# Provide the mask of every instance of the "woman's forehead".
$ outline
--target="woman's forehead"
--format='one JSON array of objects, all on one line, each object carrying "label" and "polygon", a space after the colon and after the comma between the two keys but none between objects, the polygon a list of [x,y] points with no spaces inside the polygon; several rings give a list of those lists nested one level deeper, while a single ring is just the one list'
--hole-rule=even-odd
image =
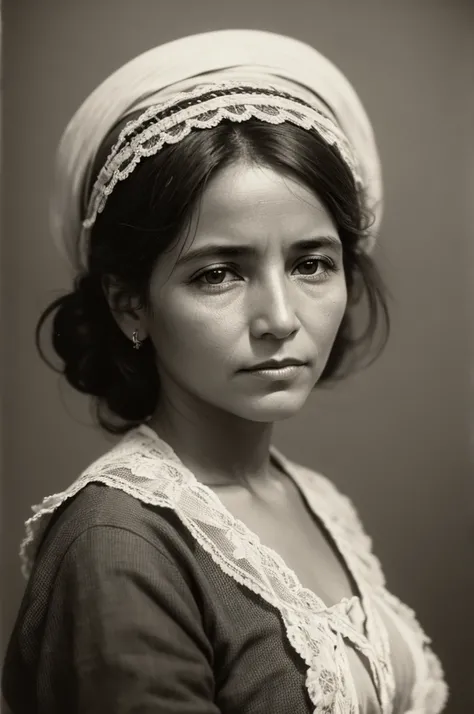
[{"label": "woman's forehead", "polygon": [[206,229],[216,222],[231,222],[245,227],[252,223],[258,224],[262,222],[273,224],[282,221],[283,225],[296,223],[296,227],[309,221],[318,223],[332,220],[320,199],[306,187],[292,179],[280,174],[269,168],[241,163],[227,167],[210,181],[199,205],[199,227]]},{"label": "woman's forehead", "polygon": [[[256,254],[268,254],[268,248],[284,253],[297,243],[315,237],[328,236],[339,242],[337,229],[330,215],[319,199],[306,188],[291,180],[281,176],[270,169],[263,169],[259,167],[233,166],[225,169],[209,184],[199,205],[185,231],[167,252],[160,257],[158,265],[166,271],[174,269],[182,258],[202,249],[213,247],[217,256],[219,246],[226,248],[237,246],[253,246]],[[187,266],[193,263],[186,261]]]}]

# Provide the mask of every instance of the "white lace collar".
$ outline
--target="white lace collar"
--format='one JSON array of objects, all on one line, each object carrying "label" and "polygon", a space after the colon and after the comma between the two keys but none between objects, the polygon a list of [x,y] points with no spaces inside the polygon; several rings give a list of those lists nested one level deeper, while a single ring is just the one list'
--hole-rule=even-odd
[{"label": "white lace collar", "polygon": [[[234,518],[211,489],[199,482],[184,465],[170,446],[145,424],[127,433],[118,444],[88,467],[66,491],[46,497],[40,505],[33,507],[34,514],[26,523],[26,537],[21,546],[22,570],[27,578],[31,570],[37,548],[52,514],[67,500],[74,496],[89,483],[98,482],[121,490],[145,503],[173,509],[194,538],[226,574],[261,597],[280,612],[289,641],[307,665],[306,687],[317,714],[358,714],[357,694],[350,670],[343,638],[349,640],[368,660],[383,714],[392,714],[395,688],[387,631],[381,617],[372,605],[374,593],[385,593],[385,583],[379,563],[371,551],[371,541],[365,534],[350,501],[339,493],[327,479],[302,466],[296,466],[272,445],[271,454],[298,486],[314,513],[321,521],[334,541],[353,577],[361,596],[343,600],[328,608],[319,597],[303,586],[277,553],[267,547],[240,521]],[[367,638],[360,633],[349,616],[350,609],[361,606],[366,617]],[[426,714],[441,711],[441,701],[438,708],[418,710]],[[429,641],[417,625],[421,645]],[[422,691],[417,698],[424,701],[426,692]],[[404,607],[391,596],[399,609]]]}]

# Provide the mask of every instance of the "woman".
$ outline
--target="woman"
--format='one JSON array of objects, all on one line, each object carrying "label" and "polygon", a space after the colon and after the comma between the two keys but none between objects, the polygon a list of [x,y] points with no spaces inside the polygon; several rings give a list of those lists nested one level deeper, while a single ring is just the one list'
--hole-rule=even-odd
[{"label": "woman", "polygon": [[[443,709],[447,694],[441,667],[412,611],[386,590],[381,569],[353,506],[325,477],[286,458],[271,443],[273,422],[297,414],[316,385],[341,376],[388,319],[382,286],[370,254],[381,221],[382,191],[378,156],[371,125],[355,92],[343,75],[314,49],[290,38],[258,31],[221,31],[185,38],[151,50],[118,70],[86,100],[67,128],[59,148],[52,228],[75,273],[74,289],[48,307],[39,321],[37,338],[49,315],[54,315],[52,341],[68,383],[95,398],[99,424],[122,439],[63,492],[45,499],[28,522],[22,553],[27,588],[8,649],[3,676],[4,697],[13,712],[215,713],[341,712],[435,714]],[[361,303],[368,307],[368,325],[362,338],[355,338],[354,313]]]}]

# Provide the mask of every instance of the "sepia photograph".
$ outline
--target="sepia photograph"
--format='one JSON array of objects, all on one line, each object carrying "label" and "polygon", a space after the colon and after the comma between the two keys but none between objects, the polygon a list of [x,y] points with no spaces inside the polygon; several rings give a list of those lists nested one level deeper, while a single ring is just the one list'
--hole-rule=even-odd
[{"label": "sepia photograph", "polygon": [[474,3],[467,0],[199,0],[3,0],[1,6],[1,239],[0,243],[1,407],[1,714],[473,714],[474,705]]}]

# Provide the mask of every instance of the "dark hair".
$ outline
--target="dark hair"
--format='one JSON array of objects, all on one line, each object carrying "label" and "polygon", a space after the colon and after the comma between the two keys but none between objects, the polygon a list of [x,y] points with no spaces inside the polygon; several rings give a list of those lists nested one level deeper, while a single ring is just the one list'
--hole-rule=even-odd
[{"label": "dark hair", "polygon": [[[36,344],[42,358],[77,390],[93,396],[97,421],[107,432],[121,434],[154,414],[159,396],[159,380],[151,341],[147,339],[140,350],[134,350],[113,317],[103,289],[104,280],[111,278],[120,289],[113,309],[129,310],[133,299],[146,308],[149,304],[149,282],[157,258],[186,229],[210,178],[223,168],[242,159],[272,168],[296,180],[313,191],[325,205],[335,221],[343,245],[344,267],[348,293],[348,305],[327,364],[318,384],[341,378],[357,366],[372,362],[385,346],[389,332],[389,318],[384,286],[373,260],[360,250],[361,242],[366,238],[372,219],[365,206],[365,200],[337,150],[325,142],[315,131],[309,132],[289,123],[273,125],[252,119],[238,124],[226,120],[215,128],[193,131],[177,144],[164,146],[155,156],[143,159],[131,175],[115,187],[91,232],[86,271],[76,277],[73,290],[53,301],[43,312],[36,327]],[[63,363],[58,369],[48,361],[40,345],[40,334],[47,318],[54,313],[51,344]],[[121,122],[108,137],[97,157],[92,175],[96,175],[125,122]],[[365,309],[365,327],[357,333],[356,327]]]}]

